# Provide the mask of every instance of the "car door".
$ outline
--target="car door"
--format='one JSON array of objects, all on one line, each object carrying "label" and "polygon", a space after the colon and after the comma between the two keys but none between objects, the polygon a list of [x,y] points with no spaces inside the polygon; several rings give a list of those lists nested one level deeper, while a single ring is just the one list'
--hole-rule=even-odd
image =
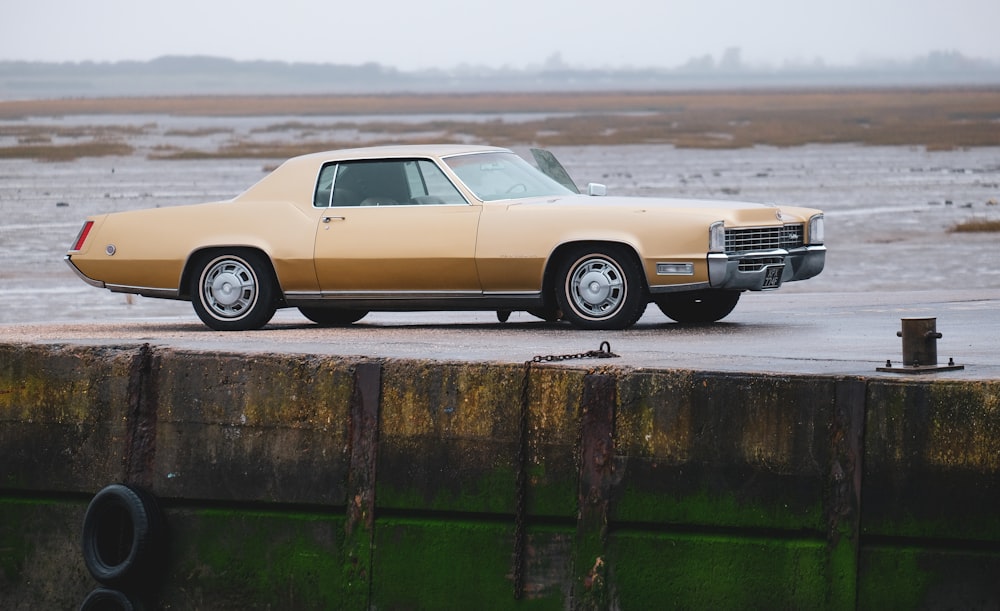
[{"label": "car door", "polygon": [[468,203],[431,160],[397,159],[343,162],[324,167],[316,193],[318,199],[329,196],[329,205],[320,216],[315,240],[315,262],[320,288],[324,296],[403,297],[434,297],[476,295],[482,293],[474,258],[480,207]]}]

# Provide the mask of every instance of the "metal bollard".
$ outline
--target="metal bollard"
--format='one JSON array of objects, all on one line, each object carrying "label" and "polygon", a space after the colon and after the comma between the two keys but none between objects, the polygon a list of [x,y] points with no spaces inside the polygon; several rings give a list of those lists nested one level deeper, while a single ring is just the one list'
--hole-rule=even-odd
[{"label": "metal bollard", "polygon": [[942,338],[942,334],[936,331],[936,318],[901,318],[902,330],[897,332],[897,336],[902,338],[902,346],[903,364],[915,367],[937,365],[937,347],[936,340]]},{"label": "metal bollard", "polygon": [[964,369],[963,365],[955,365],[951,358],[948,365],[938,365],[937,346],[937,340],[943,337],[941,333],[936,330],[936,318],[901,318],[902,330],[897,332],[897,336],[902,338],[902,367],[892,367],[891,361],[887,361],[886,366],[877,368],[877,371],[904,373],[917,373]]}]

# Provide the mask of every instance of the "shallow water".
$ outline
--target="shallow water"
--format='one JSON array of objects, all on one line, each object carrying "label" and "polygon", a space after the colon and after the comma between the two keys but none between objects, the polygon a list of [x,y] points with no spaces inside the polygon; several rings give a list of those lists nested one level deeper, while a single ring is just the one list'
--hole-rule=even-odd
[{"label": "shallow water", "polygon": [[[1000,288],[1000,267],[990,257],[1000,244],[999,234],[957,234],[947,232],[955,223],[975,218],[1000,219],[1000,148],[929,152],[919,147],[868,147],[848,145],[815,145],[791,148],[762,147],[733,150],[694,150],[662,145],[564,147],[552,149],[579,183],[596,182],[607,184],[609,194],[748,200],[821,208],[827,216],[828,265],[820,277],[783,287],[781,291],[812,292],[920,290],[926,288]],[[221,200],[235,196],[265,175],[266,169],[281,161],[243,160],[169,161],[147,159],[148,154],[164,143],[211,149],[233,134],[286,141],[301,135],[301,126],[274,129],[275,118],[178,118],[157,122],[145,116],[102,118],[104,124],[145,126],[129,138],[137,153],[127,157],[88,158],[59,163],[18,160],[0,160],[0,323],[141,318],[165,316],[194,317],[190,304],[115,294],[87,286],[73,275],[62,259],[86,216],[121,210]],[[530,158],[526,147],[515,150]],[[309,124],[324,123],[312,117]]]}]

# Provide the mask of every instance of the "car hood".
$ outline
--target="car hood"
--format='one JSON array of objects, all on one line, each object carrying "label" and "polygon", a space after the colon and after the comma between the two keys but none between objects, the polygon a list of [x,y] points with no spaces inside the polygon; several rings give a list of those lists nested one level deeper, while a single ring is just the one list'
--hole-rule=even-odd
[{"label": "car hood", "polygon": [[569,213],[573,211],[592,213],[603,211],[614,214],[629,213],[663,214],[673,216],[680,214],[687,216],[715,220],[725,220],[729,224],[764,224],[771,225],[782,222],[804,221],[810,216],[821,211],[807,208],[739,201],[671,198],[569,195],[535,198],[506,202],[509,207],[558,208]]},{"label": "car hood", "polygon": [[635,197],[619,196],[598,196],[574,195],[540,197],[520,200],[509,200],[505,203],[511,206],[550,206],[554,205],[580,207],[640,209],[661,208],[676,209],[681,208],[704,209],[747,209],[776,208],[774,204],[767,204],[726,200],[717,200],[674,198]]}]

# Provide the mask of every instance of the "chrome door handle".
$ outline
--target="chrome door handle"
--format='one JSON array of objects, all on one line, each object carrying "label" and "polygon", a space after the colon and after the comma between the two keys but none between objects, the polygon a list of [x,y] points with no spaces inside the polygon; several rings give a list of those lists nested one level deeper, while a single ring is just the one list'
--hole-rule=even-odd
[{"label": "chrome door handle", "polygon": [[322,222],[325,223],[330,223],[332,219],[333,220],[336,220],[341,221],[346,220],[346,217],[340,216],[326,216],[322,217]]}]

